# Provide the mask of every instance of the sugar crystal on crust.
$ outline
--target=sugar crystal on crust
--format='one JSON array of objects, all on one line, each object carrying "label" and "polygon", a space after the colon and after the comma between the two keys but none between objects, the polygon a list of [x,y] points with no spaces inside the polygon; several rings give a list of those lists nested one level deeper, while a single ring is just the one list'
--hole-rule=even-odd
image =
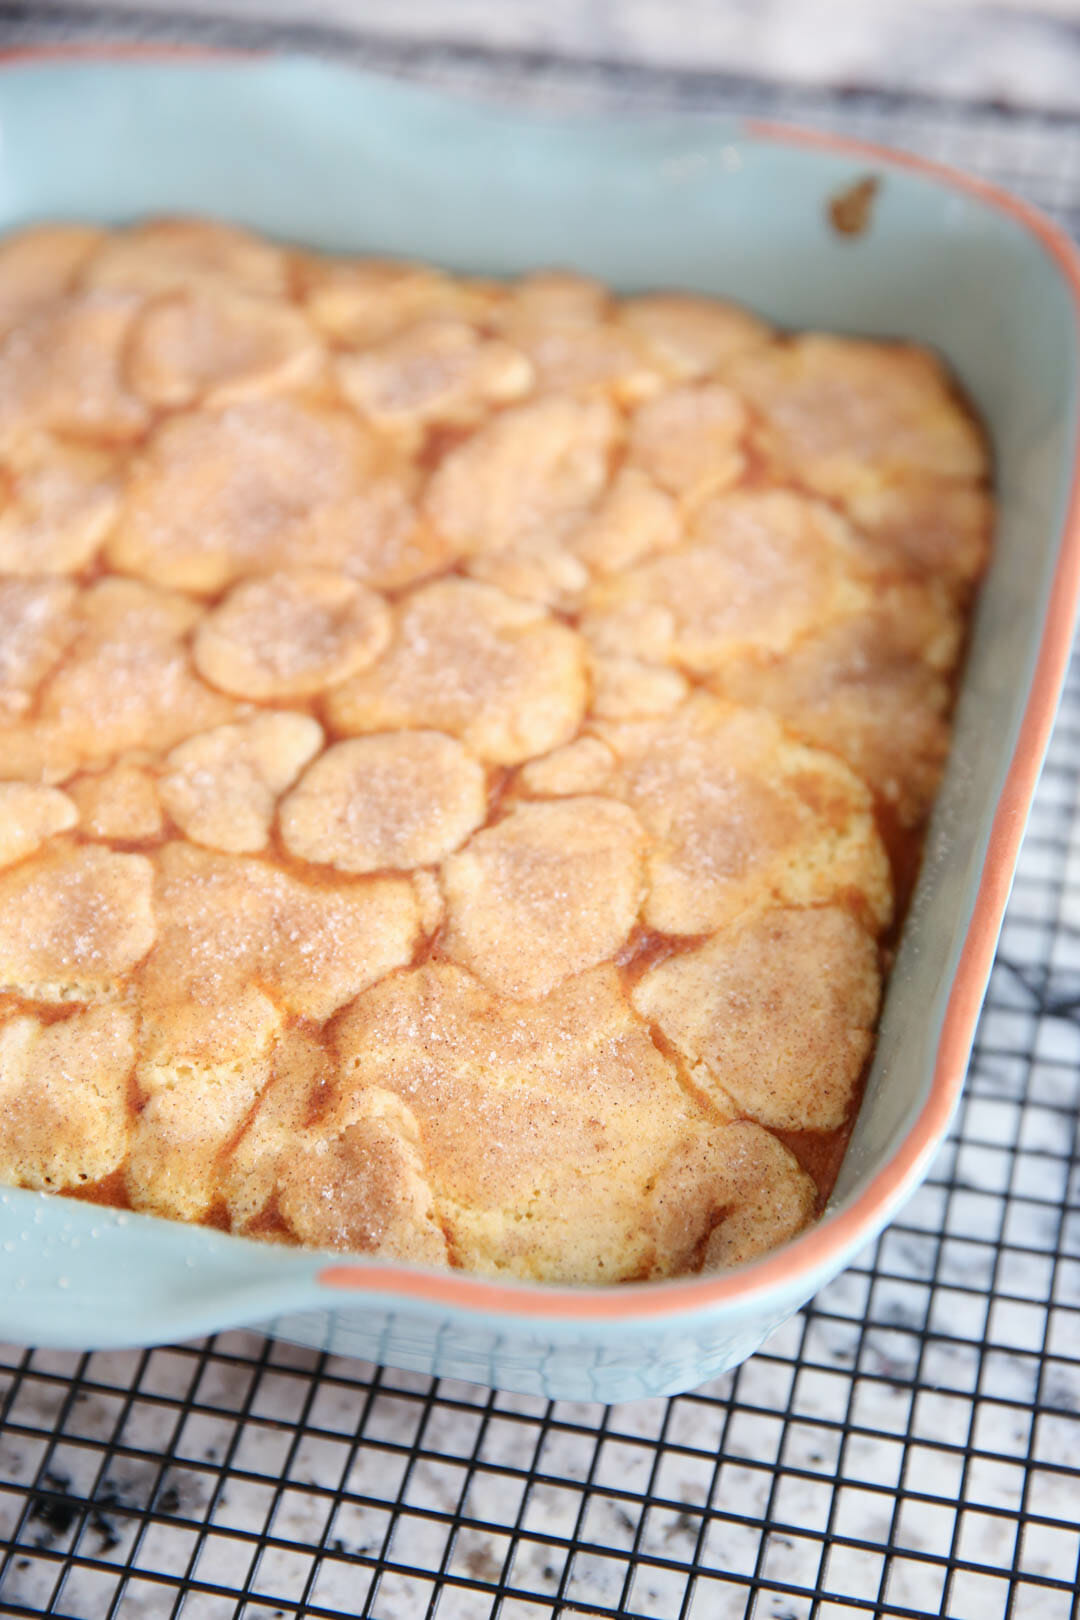
[{"label": "sugar crystal on crust", "polygon": [[134,1016],[130,1010],[112,1004],[74,1011],[68,1018],[43,1024],[27,1014],[0,1023],[0,1181],[43,1190],[61,1190],[99,1181],[121,1167],[129,1146],[131,1129],[128,1107],[129,1081],[136,1055]]},{"label": "sugar crystal on crust", "polygon": [[156,939],[157,925],[151,901],[152,867],[143,855],[118,853],[96,845],[82,846],[60,840],[0,874],[0,988],[46,1002],[96,999],[114,992],[127,974],[144,958]]},{"label": "sugar crystal on crust", "polygon": [[78,809],[70,797],[55,788],[18,782],[0,783],[0,867],[12,864],[35,851],[54,835],[70,829],[78,820]]},{"label": "sugar crystal on crust", "polygon": [[[32,708],[37,688],[62,656],[77,630],[73,612],[77,590],[68,582],[46,578],[0,577],[0,724],[20,720]],[[0,747],[0,772],[3,768],[4,750]]]},{"label": "sugar crystal on crust", "polygon": [[643,858],[645,839],[639,821],[625,805],[599,796],[582,796],[516,806],[503,820],[475,835],[463,849],[443,862],[442,883],[449,907],[444,949],[449,957],[470,967],[485,984],[514,998],[546,994],[566,977],[615,956],[636,921],[644,890]]},{"label": "sugar crystal on crust", "polygon": [[163,822],[157,784],[144,764],[118,763],[103,770],[76,777],[68,784],[67,793],[78,809],[80,826],[92,839],[121,840],[127,843],[156,839],[162,832]]},{"label": "sugar crystal on crust", "polygon": [[746,408],[737,394],[723,385],[712,383],[671,389],[646,401],[635,414],[630,425],[628,451],[630,465],[642,468],[661,487],[691,506],[705,496],[736,483],[744,465],[742,442],[747,426]]},{"label": "sugar crystal on crust", "polygon": [[479,428],[473,437],[448,452],[429,483],[425,499],[426,518],[464,554],[501,550],[542,530],[554,538],[581,518],[604,489],[608,473],[608,459],[618,434],[617,417],[607,403],[554,395],[507,409]]},{"label": "sugar crystal on crust", "polygon": [[503,341],[485,336],[466,322],[443,319],[421,322],[361,353],[342,357],[337,364],[337,378],[345,396],[364,417],[386,432],[402,432],[432,422],[474,421],[490,405],[507,403],[528,393],[533,381],[533,368],[527,356]]},{"label": "sugar crystal on crust", "polygon": [[597,728],[618,760],[612,790],[634,809],[650,837],[644,917],[651,927],[673,935],[698,935],[720,927],[746,907],[767,897],[796,904],[819,904],[850,892],[879,928],[890,919],[892,896],[888,864],[865,786],[837,759],[794,743],[769,713],[728,705],[699,694],[674,716],[604,724]]},{"label": "sugar crystal on crust", "polygon": [[306,698],[337,684],[375,661],[390,639],[390,615],[382,598],[345,575],[317,569],[295,569],[265,575],[239,583],[199,625],[192,650],[197,669],[210,684],[234,696],[260,701]]},{"label": "sugar crystal on crust", "polygon": [[244,856],[220,854],[179,842],[165,846],[158,858],[153,902],[161,934],[141,973],[142,995],[172,1001],[189,995],[210,1005],[229,1000],[241,986],[255,984],[286,1011],[322,1021],[382,975],[410,960],[418,935],[417,906],[411,885],[401,877],[331,885],[303,881],[269,863]]},{"label": "sugar crystal on crust", "polygon": [[698,511],[684,543],[596,585],[586,596],[585,631],[601,650],[613,654],[628,653],[704,675],[747,647],[769,654],[785,654],[806,632],[837,617],[867,609],[869,589],[856,542],[840,519],[823,505],[784,491],[719,495]]},{"label": "sugar crystal on crust", "polygon": [[692,1067],[696,1082],[708,1092],[715,1087],[747,1117],[773,1129],[826,1131],[839,1129],[850,1113],[853,1094],[870,1051],[879,998],[880,971],[874,939],[852,915],[836,905],[800,909],[768,908],[740,918],[702,945],[658,963],[636,984],[632,999],[639,1013],[659,1027]]},{"label": "sugar crystal on crust", "polygon": [[538,605],[521,600],[491,586],[458,580],[447,580],[420,589],[399,607],[389,648],[372,667],[339,686],[328,698],[327,713],[336,730],[356,734],[402,727],[432,727],[457,736],[474,755],[497,764],[512,764],[546,752],[573,737],[584,713],[588,695],[584,644],[570,628],[553,620]]},{"label": "sugar crystal on crust", "polygon": [[138,306],[136,300],[125,294],[103,292],[69,296],[46,304],[11,329],[0,344],[0,448],[10,454],[22,450],[37,434],[50,433],[123,444],[139,436],[150,420],[145,405],[128,387],[123,367],[125,349]]},{"label": "sugar crystal on crust", "polygon": [[503,293],[498,284],[456,277],[422,264],[384,259],[332,259],[300,254],[294,264],[304,308],[316,328],[352,350],[364,351],[427,320],[462,320],[478,323],[487,319],[502,301]]},{"label": "sugar crystal on crust", "polygon": [[487,808],[486,783],[482,769],[456,740],[434,731],[420,730],[378,734],[336,744],[312,765],[281,807],[282,839],[291,853],[314,863],[329,865],[343,872],[362,873],[427,866],[453,851],[485,819]]},{"label": "sugar crystal on crust", "polygon": [[493,994],[466,972],[446,963],[387,980],[362,997],[340,1024],[341,1089],[375,1086],[395,1093],[416,1118],[432,1188],[458,1262],[489,1273],[597,1282],[673,1267],[672,1253],[659,1249],[642,1216],[651,1182],[676,1144],[693,1129],[694,1110],[678,1084],[673,1065],[658,1052],[623,996],[616,973],[609,966],[572,978],[551,996],[523,1005]]},{"label": "sugar crystal on crust", "polygon": [[266,847],[278,800],[322,746],[323,734],[317,722],[308,715],[272,711],[203,732],[178,745],[166,757],[158,788],[162,803],[175,822],[193,842],[230,853],[254,853]]},{"label": "sugar crystal on crust", "polygon": [[105,550],[112,567],[163,586],[197,592],[214,592],[242,577],[309,561],[309,528],[357,496],[379,457],[370,433],[343,412],[288,397],[271,397],[167,416],[154,429],[144,449],[132,460],[123,512]]},{"label": "sugar crystal on crust", "polygon": [[93,560],[118,513],[117,457],[112,452],[45,439],[33,441],[8,459],[9,496],[0,509],[0,572],[13,576],[74,574]]},{"label": "sugar crystal on crust", "polygon": [[282,393],[316,380],[326,364],[323,346],[299,312],[282,300],[207,288],[174,292],[149,305],[136,325],[128,350],[127,374],[135,393],[152,406],[174,408],[200,402],[210,406],[223,406],[240,400]]},{"label": "sugar crystal on crust", "polygon": [[86,763],[104,763],[128,751],[167,748],[186,737],[231,718],[236,705],[204,683],[193,667],[186,640],[199,614],[187,598],[125,578],[108,576],[90,586],[78,600],[74,636],[66,657],[41,689],[38,708],[41,735]]}]

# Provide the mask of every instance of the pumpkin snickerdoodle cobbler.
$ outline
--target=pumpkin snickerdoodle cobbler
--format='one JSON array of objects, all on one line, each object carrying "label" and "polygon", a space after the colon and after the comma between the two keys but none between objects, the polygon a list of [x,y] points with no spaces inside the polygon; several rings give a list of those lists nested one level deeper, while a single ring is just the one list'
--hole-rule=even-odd
[{"label": "pumpkin snickerdoodle cobbler", "polygon": [[991,513],[983,439],[934,357],[906,345],[776,332],[742,309],[686,293],[617,298],[587,277],[548,271],[506,285],[383,260],[326,260],[205,221],[158,221],[111,233],[84,226],[38,227],[0,244],[0,1179],[274,1240],[531,1279],[597,1284],[738,1264],[793,1236],[819,1212],[841,1158],[874,1037],[882,979],[948,745],[951,696],[971,598],[986,557]]}]

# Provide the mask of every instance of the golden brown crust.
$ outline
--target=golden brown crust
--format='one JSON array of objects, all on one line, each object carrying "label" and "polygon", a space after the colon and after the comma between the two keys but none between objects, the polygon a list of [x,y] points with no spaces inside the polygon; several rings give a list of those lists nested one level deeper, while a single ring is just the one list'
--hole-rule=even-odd
[{"label": "golden brown crust", "polygon": [[78,846],[60,837],[53,844],[0,874],[0,988],[43,1003],[66,1001],[88,1002],[120,992],[130,973],[146,955],[156,938],[157,922],[151,902],[152,867],[142,855],[116,853],[99,845]]},{"label": "golden brown crust", "polygon": [[537,756],[574,737],[588,702],[584,647],[579,638],[536,606],[488,585],[451,579],[418,589],[396,611],[393,638],[386,653],[373,668],[345,682],[328,696],[327,713],[333,728],[351,735],[396,728],[433,727],[458,737],[477,758],[504,766]]},{"label": "golden brown crust", "polygon": [[539,1002],[519,1004],[493,994],[460,969],[444,963],[388,980],[357,1001],[338,1029],[342,1088],[377,1086],[398,1095],[415,1116],[426,1147],[428,1169],[458,1260],[474,1269],[564,1280],[603,1281],[673,1267],[673,1257],[660,1251],[642,1219],[652,1180],[673,1148],[695,1129],[695,1110],[682,1092],[672,1064],[659,1053],[623,996],[617,975],[610,967],[579,975]]},{"label": "golden brown crust", "polygon": [[91,562],[120,510],[116,455],[109,451],[43,438],[31,441],[10,458],[11,493],[0,514],[0,571],[10,576],[74,574]]},{"label": "golden brown crust", "polygon": [[148,305],[134,328],[128,349],[127,375],[134,391],[150,406],[171,408],[199,403],[214,407],[288,391],[316,380],[326,363],[322,345],[300,313],[278,301],[227,290],[196,287],[166,295]]},{"label": "golden brown crust", "polygon": [[287,701],[309,697],[338,684],[375,661],[390,639],[389,611],[380,596],[339,573],[314,568],[275,572],[237,585],[199,624],[192,647],[196,666],[208,683],[234,696],[261,702]]},{"label": "golden brown crust", "polygon": [[618,418],[607,401],[581,401],[571,396],[554,395],[508,409],[491,419],[470,438],[446,455],[430,481],[423,506],[429,522],[463,555],[503,551],[541,535],[548,544],[583,518],[607,484],[609,458],[618,432]]},{"label": "golden brown crust", "polygon": [[176,842],[163,847],[155,862],[154,909],[161,932],[141,974],[142,996],[165,1006],[192,997],[206,1005],[226,1007],[243,986],[257,984],[283,1011],[322,1021],[380,976],[410,959],[418,937],[416,902],[409,882],[398,878],[330,885],[304,882],[264,861],[201,850]]},{"label": "golden brown crust", "polygon": [[10,456],[23,453],[37,435],[47,433],[79,439],[95,438],[110,444],[130,442],[142,432],[150,419],[146,406],[129,388],[124,373],[124,353],[139,306],[137,299],[122,293],[96,292],[67,296],[43,305],[10,330],[0,346],[0,444]]},{"label": "golden brown crust", "polygon": [[716,372],[737,355],[767,343],[772,335],[766,324],[740,307],[713,299],[685,293],[669,292],[640,295],[620,301],[619,321],[640,337],[660,365],[675,379],[697,379]]},{"label": "golden brown crust", "polygon": [[319,752],[323,741],[322,728],[308,715],[274,711],[196,734],[169,752],[157,788],[163,807],[192,842],[229,853],[256,853],[267,846],[278,797],[291,787],[305,765]]},{"label": "golden brown crust", "polygon": [[128,1106],[129,1079],[135,1060],[135,1019],[129,1010],[115,1004],[76,1010],[70,1017],[44,1026],[30,1016],[16,1016],[0,1026],[0,1181],[49,1191],[77,1187],[103,1179],[121,1167],[128,1149],[132,1129]]},{"label": "golden brown crust", "polygon": [[467,966],[490,988],[514,998],[531,998],[548,993],[568,976],[615,957],[636,922],[644,890],[643,858],[645,839],[641,824],[627,807],[608,798],[579,796],[541,803],[517,805],[502,821],[471,838],[468,847],[444,861],[441,877],[449,914],[442,947],[449,958]]},{"label": "golden brown crust", "polygon": [[887,860],[875,826],[868,791],[837,759],[795,743],[768,712],[741,708],[698,694],[669,716],[596,726],[617,757],[611,789],[636,811],[650,837],[643,916],[648,926],[670,935],[697,935],[719,929],[742,911],[768,900],[805,905],[828,903],[840,895],[850,895],[879,929],[891,919],[892,892]]},{"label": "golden brown crust", "polygon": [[0,1180],[94,1196],[99,1181],[138,1209],[285,1242],[539,1280],[598,1284],[743,1263],[799,1232],[829,1190],[800,1142],[827,1142],[837,1163],[872,1044],[882,977],[880,941],[908,884],[947,748],[953,679],[992,517],[982,439],[935,358],[909,346],[776,333],[747,311],[691,293],[623,297],[575,271],[544,270],[505,285],[390,261],[318,259],[212,220],[153,220],[125,231],[46,225],[0,243]]},{"label": "golden brown crust", "polygon": [[290,852],[304,860],[333,867],[342,872],[365,873],[430,866],[445,858],[485,821],[487,806],[486,783],[481,767],[456,740],[433,730],[406,730],[369,736],[333,745],[309,770],[281,807],[282,839]]},{"label": "golden brown crust", "polygon": [[346,413],[287,396],[243,401],[224,407],[167,416],[156,428],[142,454],[133,460],[123,512],[105,550],[112,567],[160,585],[188,591],[214,592],[240,578],[276,567],[303,566],[310,558],[309,536],[312,524],[325,523],[362,490],[379,453],[368,431]]},{"label": "golden brown crust", "polygon": [[772,908],[743,917],[699,947],[651,967],[635,987],[632,1000],[639,1013],[657,1026],[691,1066],[695,1081],[709,1094],[719,1087],[721,1103],[771,1129],[826,1131],[839,1129],[850,1115],[854,1093],[870,1050],[879,1001],[880,971],[873,937],[849,913],[832,905],[794,909]]},{"label": "golden brown crust", "polygon": [[122,232],[113,232],[103,240],[82,270],[81,285],[150,297],[156,294],[207,288],[272,296],[284,293],[287,273],[286,256],[280,248],[240,228],[217,221],[192,218],[152,219]]},{"label": "golden brown crust", "polygon": [[54,302],[73,289],[80,269],[94,251],[103,243],[104,232],[96,227],[74,224],[48,224],[28,228],[13,234],[0,244],[0,330],[7,331],[24,321],[37,310]]}]

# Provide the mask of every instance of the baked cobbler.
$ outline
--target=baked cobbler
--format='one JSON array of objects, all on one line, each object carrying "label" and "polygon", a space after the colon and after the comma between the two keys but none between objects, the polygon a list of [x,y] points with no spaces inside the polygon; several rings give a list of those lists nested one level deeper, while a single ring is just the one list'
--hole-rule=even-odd
[{"label": "baked cobbler", "polygon": [[0,1180],[280,1241],[530,1279],[585,1283],[659,1277],[740,1263],[792,1237],[819,1213],[839,1165],[874,1039],[882,982],[948,746],[953,681],[991,524],[981,432],[933,355],[903,344],[776,332],[745,309],[685,292],[619,297],[584,275],[547,271],[504,284],[396,262],[318,258],[216,223],[179,219],[110,232],[73,224],[30,229],[0,247]]}]

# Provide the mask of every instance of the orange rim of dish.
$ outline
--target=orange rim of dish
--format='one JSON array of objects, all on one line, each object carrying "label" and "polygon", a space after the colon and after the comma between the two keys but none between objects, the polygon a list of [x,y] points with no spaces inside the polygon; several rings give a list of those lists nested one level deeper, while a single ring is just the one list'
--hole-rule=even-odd
[{"label": "orange rim of dish", "polygon": [[[965,1080],[969,1055],[1030,806],[1039,777],[1069,659],[1080,590],[1080,428],[1078,424],[1063,530],[1034,670],[1013,754],[993,817],[981,876],[942,1022],[929,1095],[899,1148],[845,1209],[824,1219],[776,1252],[723,1275],[588,1289],[487,1280],[469,1275],[424,1272],[381,1262],[332,1264],[321,1268],[314,1279],[326,1288],[346,1293],[388,1296],[467,1312],[568,1322],[609,1321],[633,1324],[755,1302],[761,1295],[780,1290],[798,1296],[801,1281],[843,1268],[842,1256],[879,1229],[945,1135]],[[830,151],[876,167],[907,170],[981,202],[1026,228],[1058,268],[1072,296],[1076,328],[1080,335],[1080,252],[1067,235],[1037,208],[989,182],[916,155],[835,134],[753,118],[737,120],[738,128],[757,140]],[[0,66],[12,66],[37,60],[264,59],[270,53],[192,45],[131,42],[30,47],[0,52]]]}]

